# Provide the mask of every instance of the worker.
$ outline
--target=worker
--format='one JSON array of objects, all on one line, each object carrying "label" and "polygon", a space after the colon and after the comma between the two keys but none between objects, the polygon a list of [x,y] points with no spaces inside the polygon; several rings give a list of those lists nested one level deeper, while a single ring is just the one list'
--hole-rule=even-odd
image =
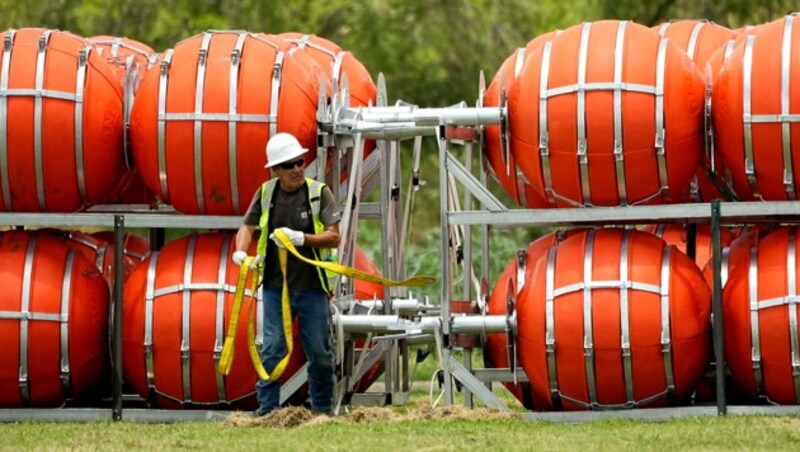
[{"label": "worker", "polygon": [[[261,364],[270,373],[287,353],[282,322],[281,298],[283,278],[278,259],[278,247],[284,247],[272,232],[281,228],[300,254],[310,259],[325,260],[324,254],[340,243],[339,224],[341,217],[331,190],[323,183],[305,177],[304,155],[308,152],[292,134],[278,133],[270,138],[266,146],[267,167],[273,171],[274,177],[261,185],[255,194],[236,236],[236,250],[231,258],[235,264],[242,265],[256,228],[261,230],[256,256],[251,266],[255,268],[263,264],[264,342],[260,352]],[[316,412],[327,414],[332,413],[334,378],[334,360],[331,339],[329,294],[331,290],[324,270],[304,262],[289,253],[286,274],[292,314],[299,320],[299,336],[308,364],[308,373],[310,408]],[[259,381],[255,384],[259,406],[256,415],[263,416],[279,407],[280,381]]]}]

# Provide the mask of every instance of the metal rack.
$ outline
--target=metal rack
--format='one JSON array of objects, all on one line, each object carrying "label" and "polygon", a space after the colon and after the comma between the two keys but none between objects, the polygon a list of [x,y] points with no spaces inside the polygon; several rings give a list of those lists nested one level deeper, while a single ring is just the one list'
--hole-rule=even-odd
[{"label": "metal rack", "polygon": [[[414,137],[414,168],[408,189],[417,184],[421,136],[435,136],[438,145],[439,167],[441,270],[438,315],[433,315],[435,308],[401,290],[385,292],[384,300],[374,300],[370,306],[381,315],[364,315],[353,311],[336,316],[337,338],[347,365],[338,393],[348,393],[348,379],[357,379],[361,368],[383,359],[386,374],[384,391],[362,398],[378,404],[404,404],[408,395],[408,345],[417,342],[434,343],[441,357],[445,403],[454,404],[454,378],[466,388],[466,401],[469,406],[476,395],[485,405],[509,409],[485,384],[493,382],[525,380],[524,373],[516,369],[473,369],[471,350],[465,347],[463,364],[453,356],[453,335],[507,332],[513,347],[517,319],[513,312],[499,316],[479,315],[455,317],[451,314],[453,230],[463,229],[464,274],[473,275],[472,227],[482,228],[481,260],[484,277],[489,264],[489,228],[548,227],[614,225],[680,222],[712,225],[714,280],[712,310],[713,314],[715,357],[720,369],[724,368],[723,329],[720,271],[721,265],[720,228],[723,224],[800,221],[800,202],[749,202],[568,209],[509,209],[487,189],[487,170],[482,165],[478,179],[473,173],[473,144],[479,143],[481,126],[504,123],[505,107],[469,108],[462,104],[449,108],[425,109],[402,103],[387,107],[385,84],[381,76],[378,81],[378,106],[354,109],[349,107],[346,78],[329,106],[322,99],[318,115],[320,130],[317,173],[322,173],[328,148],[334,148],[330,185],[344,206],[343,235],[346,244],[339,252],[344,262],[351,262],[358,218],[382,219],[383,268],[385,277],[403,278],[404,244],[411,207],[401,208],[400,141]],[[122,249],[123,232],[129,227],[158,229],[173,228],[237,229],[242,222],[239,216],[189,216],[161,210],[140,212],[105,206],[86,213],[62,214],[0,213],[0,224],[14,226],[113,227],[116,249]],[[123,419],[121,336],[122,308],[122,253],[115,253],[115,283],[112,289],[113,319],[112,343],[113,392],[110,410],[101,408],[37,409],[0,409],[0,420],[64,420]],[[610,417],[650,419],[733,413],[800,414],[800,407],[728,407],[723,372],[717,372],[717,407],[686,407],[600,412],[558,413],[527,413],[528,418],[555,421],[576,421]],[[224,411],[182,411],[125,409],[125,419],[152,421],[219,419],[229,414]],[[383,341],[374,341],[369,348],[356,353],[351,341],[343,340],[346,334],[385,334]],[[335,294],[340,306],[352,305],[352,287],[338,281]],[[379,139],[375,154],[363,161],[364,139]],[[380,184],[380,203],[363,203],[364,196]],[[454,142],[465,145],[463,163],[449,149]],[[340,186],[338,177],[345,166],[351,176],[346,186]],[[466,299],[475,299],[468,279],[462,288]],[[457,183],[464,189],[464,210],[458,205]],[[299,387],[303,377],[286,386]]]}]

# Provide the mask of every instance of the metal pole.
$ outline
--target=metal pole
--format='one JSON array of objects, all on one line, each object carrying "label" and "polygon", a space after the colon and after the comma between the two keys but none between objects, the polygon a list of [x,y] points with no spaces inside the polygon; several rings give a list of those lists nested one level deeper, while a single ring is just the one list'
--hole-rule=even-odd
[{"label": "metal pole", "polygon": [[450,369],[450,346],[449,342],[450,328],[450,301],[451,297],[450,288],[450,260],[449,237],[448,203],[450,194],[449,174],[447,170],[447,153],[445,127],[440,125],[437,129],[436,135],[439,152],[440,219],[441,225],[440,237],[442,268],[440,298],[441,309],[442,347],[442,366],[444,381],[444,404],[453,405],[453,392]]},{"label": "metal pole", "polygon": [[[380,188],[382,263],[383,274],[391,278],[393,269],[391,256],[393,244],[390,239],[390,231],[393,218],[390,195],[390,168],[391,164],[389,156],[390,143],[385,141],[379,141],[375,152],[380,152],[381,163],[380,168]],[[397,348],[397,341],[392,341],[391,345],[386,350],[384,358],[384,381],[385,393],[390,395],[396,392],[396,373],[398,369],[396,358]],[[391,294],[389,288],[384,288],[384,304],[383,315],[390,315],[392,310],[391,301]]]},{"label": "metal pole", "polygon": [[[464,226],[464,241],[463,248],[464,252],[463,263],[463,273],[464,277],[463,292],[463,300],[471,301],[473,297],[471,284],[473,273],[472,230],[472,226]],[[473,143],[468,141],[465,145],[465,165],[469,173],[472,174],[473,166]],[[472,348],[466,347],[463,352],[463,359],[465,368],[470,372],[472,369]],[[464,400],[466,408],[473,408],[473,394],[466,386],[464,389]],[[464,209],[468,210],[472,210],[472,194],[469,190],[465,190],[464,197]]]},{"label": "metal pole", "polygon": [[714,347],[716,363],[716,390],[718,415],[725,415],[727,411],[725,384],[725,365],[723,332],[721,265],[722,261],[720,235],[720,200],[714,200],[711,205],[712,248],[713,250],[713,293],[712,297],[713,331]]},{"label": "metal pole", "polygon": [[123,318],[122,311],[123,283],[123,257],[124,215],[114,215],[114,243],[115,249],[114,261],[113,302],[112,343],[113,354],[112,369],[112,416],[114,421],[120,421],[122,417],[122,388],[123,384],[122,367],[122,322]]}]

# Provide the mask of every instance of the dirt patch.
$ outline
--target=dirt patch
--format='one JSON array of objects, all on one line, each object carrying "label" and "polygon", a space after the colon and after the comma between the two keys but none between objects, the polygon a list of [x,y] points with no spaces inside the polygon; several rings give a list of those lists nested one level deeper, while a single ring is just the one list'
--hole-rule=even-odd
[{"label": "dirt patch", "polygon": [[282,409],[276,410],[262,417],[256,417],[251,414],[237,413],[232,414],[223,424],[234,427],[259,427],[282,428],[293,428],[330,422],[333,418],[321,415],[303,407],[288,407]]},{"label": "dirt patch", "polygon": [[788,428],[794,430],[800,430],[800,417],[788,416],[776,416],[774,417],[766,416],[762,418],[761,417],[760,422],[765,425],[772,425],[777,426],[783,428]]},{"label": "dirt patch", "polygon": [[505,412],[495,408],[480,408],[470,409],[461,405],[451,405],[433,408],[426,406],[414,410],[410,410],[407,414],[407,420],[448,420],[452,419],[459,420],[477,420],[500,419],[519,419],[520,415],[516,413]]},{"label": "dirt patch", "polygon": [[328,423],[351,424],[431,420],[454,420],[518,419],[520,415],[516,413],[509,413],[497,409],[485,408],[471,409],[461,406],[452,405],[433,408],[427,406],[403,411],[389,407],[357,407],[336,417],[324,416],[302,407],[289,407],[274,411],[264,417],[255,417],[251,414],[235,413],[224,421],[224,425],[232,427],[247,427],[292,428],[306,427]]},{"label": "dirt patch", "polygon": [[348,413],[344,413],[340,418],[348,422],[357,423],[392,422],[403,420],[403,415],[390,408],[384,407],[356,407],[351,409]]}]

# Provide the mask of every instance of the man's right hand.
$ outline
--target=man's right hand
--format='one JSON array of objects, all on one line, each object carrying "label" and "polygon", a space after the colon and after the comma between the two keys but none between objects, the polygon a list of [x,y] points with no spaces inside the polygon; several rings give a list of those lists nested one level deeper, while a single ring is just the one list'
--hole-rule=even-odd
[{"label": "man's right hand", "polygon": [[236,250],[232,255],[232,261],[237,265],[241,266],[247,256],[247,252],[246,251]]}]

